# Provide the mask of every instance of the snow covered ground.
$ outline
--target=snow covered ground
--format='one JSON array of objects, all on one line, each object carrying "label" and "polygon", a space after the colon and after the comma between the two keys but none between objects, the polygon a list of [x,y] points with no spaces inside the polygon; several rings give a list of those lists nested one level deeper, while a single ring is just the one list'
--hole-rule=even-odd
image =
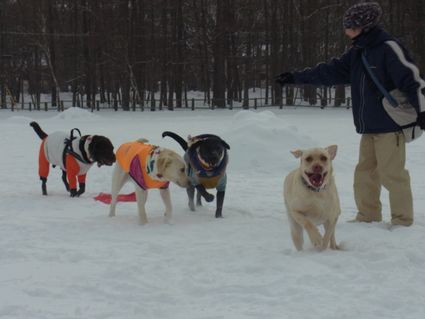
[{"label": "snow covered ground", "polygon": [[[60,319],[65,318],[172,319],[307,318],[425,318],[425,186],[424,155],[425,137],[408,145],[408,161],[415,201],[415,224],[411,227],[388,230],[389,212],[386,190],[382,195],[385,222],[369,224],[347,223],[356,213],[352,190],[354,166],[357,162],[359,137],[355,132],[350,109],[289,108],[282,110],[272,108],[256,112],[235,110],[155,112],[109,112],[91,113],[78,109],[70,109],[62,113],[0,111],[0,177],[0,318]],[[87,191],[81,198],[70,198],[64,189],[58,169],[52,169],[48,182],[49,197],[42,197],[37,172],[38,138],[28,124],[35,119],[47,133],[77,127],[85,134],[99,134],[109,136],[115,146],[144,136],[152,142],[182,152],[175,140],[160,138],[163,130],[172,130],[182,135],[206,133],[218,134],[231,145],[228,171],[228,185],[222,219],[214,219],[215,204],[206,204],[195,212],[189,212],[185,190],[171,185],[174,212],[172,225],[162,223],[163,206],[157,191],[150,191],[147,205],[149,225],[139,226],[135,203],[119,203],[116,218],[108,218],[108,206],[92,199],[100,192],[110,192],[111,168],[92,168],[88,173]],[[344,245],[344,251],[315,252],[307,238],[304,252],[296,252],[292,244],[282,198],[283,177],[299,163],[288,151],[301,147],[326,146],[338,143],[338,153],[334,163],[335,177],[341,200],[342,214],[336,227],[336,240]],[[122,193],[132,192],[133,186],[128,184]]]}]

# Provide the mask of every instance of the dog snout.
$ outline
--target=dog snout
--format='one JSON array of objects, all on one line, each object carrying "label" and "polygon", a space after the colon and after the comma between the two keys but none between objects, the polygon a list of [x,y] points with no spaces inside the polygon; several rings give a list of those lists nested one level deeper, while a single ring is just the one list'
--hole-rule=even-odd
[{"label": "dog snout", "polygon": [[313,165],[312,169],[314,173],[316,173],[321,174],[323,170],[323,167],[320,165],[316,164],[314,165]]}]

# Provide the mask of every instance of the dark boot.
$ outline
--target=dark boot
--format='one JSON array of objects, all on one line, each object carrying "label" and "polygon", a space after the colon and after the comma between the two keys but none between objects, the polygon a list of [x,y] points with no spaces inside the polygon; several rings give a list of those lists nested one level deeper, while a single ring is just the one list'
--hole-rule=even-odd
[{"label": "dark boot", "polygon": [[69,185],[67,181],[66,171],[62,170],[62,180],[65,186],[67,191],[69,191]]},{"label": "dark boot", "polygon": [[47,184],[47,178],[43,177],[40,177],[40,179],[42,182],[42,195],[47,195],[47,187],[46,182]]},{"label": "dark boot", "polygon": [[221,218],[222,216],[222,211],[224,200],[225,195],[225,191],[218,191],[216,197],[216,202],[217,206],[216,207],[216,212],[215,217],[217,218]]},{"label": "dark boot", "polygon": [[188,204],[191,211],[195,211],[194,197],[195,195],[195,188],[191,186],[187,188],[186,189],[188,196],[189,200]]},{"label": "dark boot", "polygon": [[85,191],[85,183],[80,183],[79,186],[79,190],[77,192],[77,197],[84,193]]},{"label": "dark boot", "polygon": [[198,191],[207,202],[210,202],[214,200],[214,195],[208,193],[203,185],[200,184],[195,186]]}]

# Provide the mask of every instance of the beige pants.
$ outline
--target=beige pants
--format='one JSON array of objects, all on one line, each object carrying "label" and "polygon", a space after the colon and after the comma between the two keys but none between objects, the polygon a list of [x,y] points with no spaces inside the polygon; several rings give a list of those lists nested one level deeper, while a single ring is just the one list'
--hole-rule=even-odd
[{"label": "beige pants", "polygon": [[382,217],[381,213],[382,209],[380,198],[381,186],[384,186],[389,192],[389,197],[391,213],[391,223],[394,225],[403,225],[408,226],[413,223],[413,202],[410,184],[410,177],[408,172],[405,168],[405,141],[403,133],[396,133],[374,134],[363,134],[361,140],[359,154],[359,161],[355,169],[354,182],[354,191],[355,199],[358,210],[356,220],[366,222],[381,221]]}]

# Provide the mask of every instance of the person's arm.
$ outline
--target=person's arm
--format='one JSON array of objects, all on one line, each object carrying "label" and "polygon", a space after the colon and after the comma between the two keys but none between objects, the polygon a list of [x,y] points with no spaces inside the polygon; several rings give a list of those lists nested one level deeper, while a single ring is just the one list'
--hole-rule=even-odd
[{"label": "person's arm", "polygon": [[326,63],[320,63],[312,68],[307,68],[302,71],[293,72],[294,78],[294,83],[303,84],[308,84],[329,86],[341,84],[350,84],[350,70],[352,49],[347,51],[339,58],[334,58]]},{"label": "person's arm", "polygon": [[398,89],[406,95],[409,101],[415,108],[418,113],[425,112],[425,97],[423,91],[425,88],[425,82],[421,77],[417,67],[406,54],[399,44],[395,41],[386,41],[387,47],[385,53],[385,60],[387,71],[396,88]]}]

